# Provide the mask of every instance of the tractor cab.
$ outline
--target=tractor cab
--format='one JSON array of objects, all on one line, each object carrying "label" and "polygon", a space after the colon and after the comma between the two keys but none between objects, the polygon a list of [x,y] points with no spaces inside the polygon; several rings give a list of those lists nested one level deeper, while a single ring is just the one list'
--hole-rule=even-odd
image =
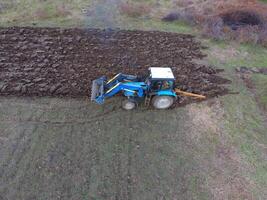
[{"label": "tractor cab", "polygon": [[174,89],[175,85],[175,79],[172,71],[171,68],[165,68],[155,67],[151,67],[150,69],[149,67],[150,74],[146,81],[146,82],[149,87],[150,92],[151,92],[170,91],[171,93]]}]

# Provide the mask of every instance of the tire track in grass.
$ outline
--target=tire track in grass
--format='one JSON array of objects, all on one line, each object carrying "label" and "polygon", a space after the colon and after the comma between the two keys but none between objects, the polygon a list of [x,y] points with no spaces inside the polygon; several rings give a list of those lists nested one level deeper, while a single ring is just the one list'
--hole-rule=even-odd
[{"label": "tire track in grass", "polygon": [[[31,156],[28,155],[34,153],[33,149],[37,146],[35,145],[37,144],[32,141],[37,141],[40,136],[41,135],[33,136],[35,135],[38,128],[35,126],[30,130],[24,129],[21,134],[20,132],[18,136],[19,137],[14,138],[15,142],[15,143],[11,144],[10,151],[11,149],[11,153],[4,162],[6,163],[2,165],[3,169],[1,174],[0,177],[3,182],[2,185],[1,183],[3,189],[7,195],[8,196],[16,195],[17,194],[12,194],[12,191],[13,191],[19,188],[18,183],[21,182],[24,177],[25,172],[28,168],[31,163],[30,161],[31,157]],[[14,185],[15,183],[16,187],[14,190],[14,186],[12,186],[12,190],[11,191],[9,187],[10,184]]]},{"label": "tire track in grass", "polygon": [[120,183],[122,178],[121,174],[122,174],[121,166],[121,162],[120,155],[121,151],[120,146],[121,146],[120,141],[121,131],[120,129],[116,135],[115,148],[115,164],[114,168],[115,176],[115,184],[116,186],[115,199],[118,200],[122,199],[124,197],[121,197],[122,194],[121,187]]},{"label": "tire track in grass", "polygon": [[126,127],[129,129],[130,129],[128,137],[128,144],[127,155],[128,159],[127,164],[127,199],[130,200],[132,199],[132,175],[131,171],[132,163],[132,147],[133,135],[133,131],[130,130],[133,130],[132,121],[133,123],[133,113],[132,111],[129,115],[129,117],[127,119],[127,123]]}]

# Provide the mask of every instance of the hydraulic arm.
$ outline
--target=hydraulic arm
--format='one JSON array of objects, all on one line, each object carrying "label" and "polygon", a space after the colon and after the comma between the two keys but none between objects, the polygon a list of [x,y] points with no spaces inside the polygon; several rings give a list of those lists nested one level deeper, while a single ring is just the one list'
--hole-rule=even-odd
[{"label": "hydraulic arm", "polygon": [[136,82],[137,80],[137,76],[127,75],[120,73],[108,81],[106,81],[106,77],[102,77],[93,81],[92,89],[91,100],[95,101],[100,104],[104,103],[105,98],[111,97],[122,91],[123,91],[125,96],[132,97],[136,96],[139,97],[143,97],[144,95],[144,90],[146,90],[146,86],[144,82]]}]

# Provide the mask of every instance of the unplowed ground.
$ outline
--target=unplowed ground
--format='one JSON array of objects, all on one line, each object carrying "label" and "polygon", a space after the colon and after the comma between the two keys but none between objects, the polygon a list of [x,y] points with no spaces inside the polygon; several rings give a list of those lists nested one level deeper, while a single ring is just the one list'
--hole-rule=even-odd
[{"label": "unplowed ground", "polygon": [[39,28],[0,28],[0,95],[48,96],[71,96],[73,97],[89,95],[92,80],[104,75],[111,77],[119,72],[142,75],[152,66],[160,67],[168,66],[172,68],[177,80],[177,86],[181,89],[203,94],[209,97],[225,94],[227,91],[222,85],[228,81],[216,75],[218,71],[211,67],[197,64],[192,61],[194,59],[200,59],[205,56],[201,53],[201,47],[200,43],[196,42],[192,36],[172,33],[135,31],[118,31],[90,29],[91,30],[75,29]]}]

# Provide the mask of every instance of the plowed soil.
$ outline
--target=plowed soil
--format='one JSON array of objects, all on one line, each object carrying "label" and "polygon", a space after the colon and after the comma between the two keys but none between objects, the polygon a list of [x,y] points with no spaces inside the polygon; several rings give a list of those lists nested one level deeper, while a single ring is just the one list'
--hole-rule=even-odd
[{"label": "plowed soil", "polygon": [[85,29],[32,28],[24,28],[12,27],[12,28],[0,28],[0,95],[33,96],[70,96],[74,97],[85,96],[90,96],[91,81],[103,75],[110,77],[120,72],[131,74],[143,75],[147,70],[151,66],[157,67],[168,66],[172,68],[177,80],[177,86],[181,89],[206,95],[211,97],[227,93],[227,89],[221,85],[229,82],[217,75],[219,71],[211,67],[197,64],[192,59],[201,59],[205,56],[201,51],[201,44],[195,41],[193,37],[189,35],[152,31],[148,32],[142,31],[133,31]]}]

